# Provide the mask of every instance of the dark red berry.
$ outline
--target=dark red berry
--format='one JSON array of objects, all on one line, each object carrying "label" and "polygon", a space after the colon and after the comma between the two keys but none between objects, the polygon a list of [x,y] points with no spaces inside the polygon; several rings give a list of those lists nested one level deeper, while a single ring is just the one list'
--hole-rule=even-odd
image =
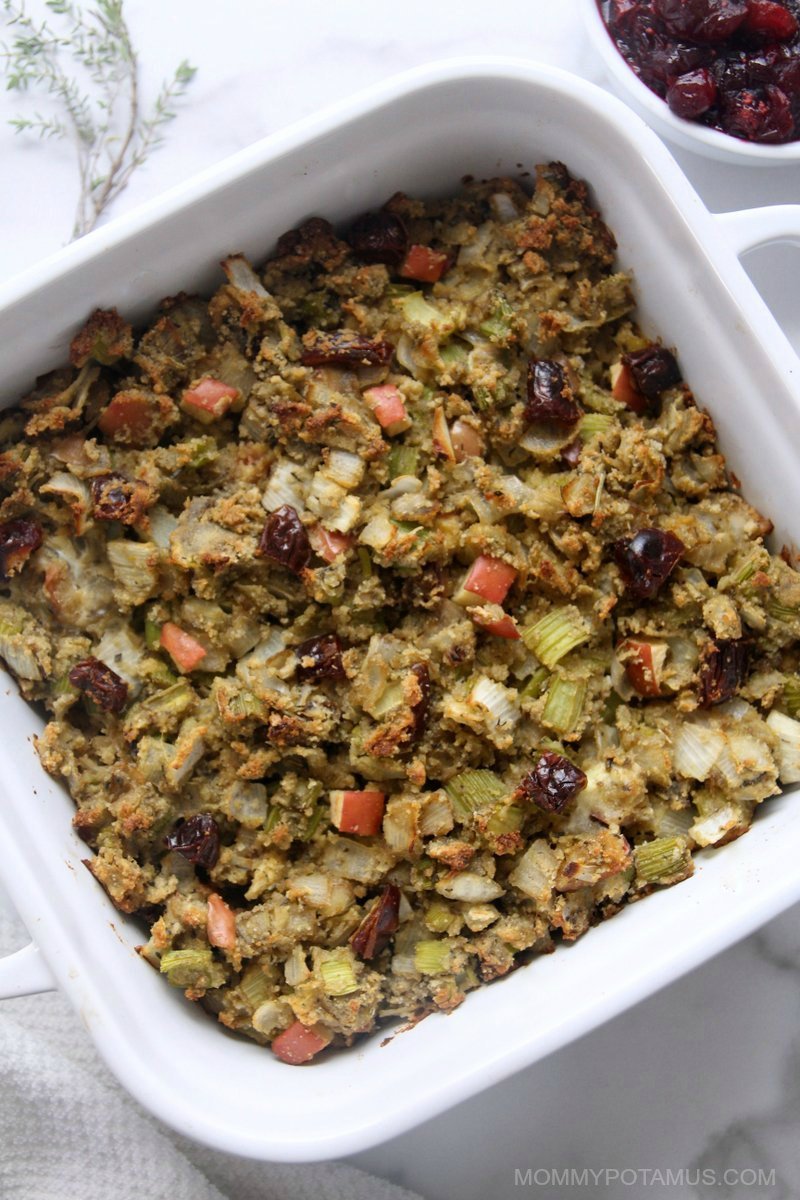
[{"label": "dark red berry", "polygon": [[134,525],[140,520],[147,506],[146,491],[141,484],[133,482],[116,473],[109,473],[91,479],[91,492],[94,520],[118,521],[126,525]]},{"label": "dark red berry", "polygon": [[354,368],[362,366],[386,365],[391,361],[393,354],[393,346],[386,342],[372,340],[350,330],[342,330],[333,332],[311,331],[303,338],[302,364],[308,366],[318,366],[335,365]]},{"label": "dark red berry", "polygon": [[306,640],[295,648],[295,654],[297,658],[296,678],[300,681],[329,679],[344,680],[346,676],[342,661],[342,647],[338,634],[330,633]]},{"label": "dark red berry", "polygon": [[675,356],[663,346],[653,344],[642,350],[623,356],[623,360],[630,368],[636,386],[641,393],[649,399],[657,398],[665,389],[680,383],[682,377]]},{"label": "dark red berry", "polygon": [[285,567],[292,572],[299,575],[308,564],[311,557],[311,547],[307,532],[294,508],[284,504],[267,518],[260,540],[257,553]]},{"label": "dark red berry", "polygon": [[725,130],[732,135],[752,142],[770,144],[785,142],[792,137],[795,127],[790,101],[782,89],[774,85],[767,85],[762,89],[746,89],[725,97],[722,109],[722,123]]},{"label": "dark red berry", "polygon": [[415,677],[419,688],[419,698],[412,706],[413,725],[411,731],[411,741],[417,741],[422,737],[427,726],[430,704],[431,687],[429,670],[426,663],[421,662],[414,665],[411,670]]},{"label": "dark red berry", "polygon": [[667,102],[672,112],[683,119],[692,120],[706,112],[713,106],[717,97],[717,85],[712,73],[704,67],[680,76],[668,87],[666,95]]},{"label": "dark red berry", "polygon": [[747,639],[714,639],[711,650],[707,653],[700,672],[700,697],[702,706],[709,707],[721,703],[733,697],[737,692],[747,676],[752,652],[752,643]]},{"label": "dark red berry", "polygon": [[563,424],[574,424],[580,417],[581,413],[562,365],[554,360],[536,360],[529,363],[527,382],[527,396],[524,414],[525,420],[529,422],[548,420]]},{"label": "dark red berry", "polygon": [[365,213],[354,222],[346,236],[350,245],[359,258],[368,263],[382,263],[392,266],[398,266],[404,259],[409,240],[405,225],[401,218],[395,214],[384,211]]},{"label": "dark red berry", "polygon": [[637,599],[650,599],[655,596],[683,555],[686,547],[674,533],[656,528],[644,528],[635,533],[631,538],[617,540],[613,545],[614,556],[628,594]]},{"label": "dark red berry", "polygon": [[385,888],[368,913],[350,938],[350,944],[355,954],[365,961],[372,959],[383,950],[399,926],[399,915],[400,893],[397,885],[389,884]]},{"label": "dark red berry", "polygon": [[669,32],[683,38],[702,43],[721,43],[727,41],[745,21],[748,11],[748,0],[654,0],[653,10],[661,19]]},{"label": "dark red berry", "polygon": [[43,538],[42,528],[35,522],[19,518],[0,524],[0,582],[5,582],[21,568],[30,556],[41,545]]},{"label": "dark red berry", "polygon": [[178,821],[172,833],[165,836],[165,843],[169,850],[178,852],[191,863],[209,869],[213,868],[218,860],[220,848],[219,830],[215,820],[210,814],[200,813]]},{"label": "dark red berry", "polygon": [[567,466],[574,468],[578,465],[583,447],[583,443],[580,438],[576,438],[561,450],[561,458]]},{"label": "dark red berry", "polygon": [[525,775],[516,789],[516,798],[531,801],[546,812],[561,813],[571,799],[587,786],[587,777],[584,772],[563,756],[550,751],[544,751],[541,755],[530,772]]},{"label": "dark red berry", "polygon": [[772,41],[787,41],[798,33],[798,21],[783,3],[778,3],[773,0],[749,0],[748,9],[745,20],[741,27],[740,32],[747,36],[755,36]]},{"label": "dark red berry", "polygon": [[77,663],[69,671],[68,678],[71,685],[79,690],[84,692],[103,710],[117,715],[126,707],[128,695],[128,683],[101,661],[95,658],[88,658]]}]

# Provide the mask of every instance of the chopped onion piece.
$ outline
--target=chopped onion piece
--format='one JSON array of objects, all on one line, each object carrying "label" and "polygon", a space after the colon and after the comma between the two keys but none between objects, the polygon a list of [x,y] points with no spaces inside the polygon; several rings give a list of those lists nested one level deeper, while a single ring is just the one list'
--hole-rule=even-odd
[{"label": "chopped onion piece", "polygon": [[708,726],[687,722],[680,727],[673,746],[673,765],[678,774],[686,778],[705,781],[725,748],[726,740],[722,733]]},{"label": "chopped onion piece", "polygon": [[766,723],[778,740],[775,755],[779,770],[779,776],[782,783],[800,782],[800,723],[777,710],[773,710],[766,719]]}]

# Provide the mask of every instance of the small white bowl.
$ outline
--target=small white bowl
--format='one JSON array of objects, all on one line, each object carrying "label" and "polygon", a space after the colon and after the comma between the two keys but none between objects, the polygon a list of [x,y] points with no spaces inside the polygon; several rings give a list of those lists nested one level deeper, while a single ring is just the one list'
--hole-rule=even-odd
[{"label": "small white bowl", "polygon": [[600,55],[608,73],[612,90],[627,103],[664,139],[683,148],[716,160],[752,166],[787,165],[800,162],[800,140],[777,145],[751,143],[675,116],[664,101],[649,89],[634,73],[617,49],[603,20],[596,0],[579,0],[586,30],[592,45]]}]

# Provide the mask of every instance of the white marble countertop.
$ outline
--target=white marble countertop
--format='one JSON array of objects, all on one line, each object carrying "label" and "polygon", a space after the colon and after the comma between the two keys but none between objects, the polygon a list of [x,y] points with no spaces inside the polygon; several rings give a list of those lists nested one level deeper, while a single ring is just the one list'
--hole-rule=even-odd
[{"label": "white marble countertop", "polygon": [[[411,1133],[353,1159],[358,1165],[437,1200],[508,1200],[523,1193],[555,1199],[592,1194],[613,1200],[641,1196],[676,1199],[800,1196],[800,906],[743,943],[584,1039]],[[389,74],[438,58],[484,53],[524,56],[558,65],[599,80],[601,73],[582,37],[576,0],[465,0],[456,7],[415,0],[396,6],[364,0],[225,0],[126,0],[126,11],[142,60],[143,92],[151,96],[179,59],[186,56],[200,71],[163,145],[115,204],[113,217],[268,133]],[[0,195],[0,281],[53,252],[69,238],[76,185],[69,147],[57,142],[40,143],[15,136],[5,122],[22,105],[0,91],[0,149],[5,173]],[[719,166],[683,153],[676,156],[713,210],[800,199],[800,169],[764,170]],[[800,307],[796,299],[796,252],[782,247],[752,254],[748,267],[795,345],[800,349]],[[588,1169],[587,1181],[558,1182],[565,1168]],[[757,1171],[766,1172],[767,1184],[754,1182]]]}]

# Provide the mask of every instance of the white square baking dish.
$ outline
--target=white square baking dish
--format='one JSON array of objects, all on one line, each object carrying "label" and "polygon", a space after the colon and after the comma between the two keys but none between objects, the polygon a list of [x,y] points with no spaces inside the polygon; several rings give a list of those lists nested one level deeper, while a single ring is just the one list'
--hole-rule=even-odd
[{"label": "white square baking dish", "polygon": [[[128,319],[145,316],[163,294],[214,285],[217,260],[239,248],[260,261],[281,232],[313,213],[341,220],[383,200],[396,189],[430,194],[454,189],[463,175],[519,174],[539,161],[559,159],[591,182],[598,203],[618,238],[621,264],[634,270],[644,327],[678,347],[685,376],[717,421],[724,450],[748,497],[775,520],[777,545],[800,538],[800,386],[798,361],[738,262],[737,252],[759,241],[800,235],[800,207],[713,219],[654,134],[616,100],[566,73],[497,59],[446,63],[412,72],[267,140],[159,200],[70,247],[0,291],[0,338],[4,352],[0,392],[9,401],[41,371],[65,359],[69,339],[93,305],[117,305]],[[74,1004],[112,1070],[144,1105],[185,1134],[228,1151],[277,1161],[322,1159],[350,1153],[388,1138],[501,1079],[599,1024],[730,944],[800,897],[800,807],[791,793],[765,804],[748,836],[720,851],[700,854],[694,878],[631,907],[583,939],[475,993],[452,1016],[434,1016],[383,1045],[381,1034],[302,1070],[289,1068],[252,1043],[235,1039],[166,985],[134,952],[142,930],[116,912],[80,861],[87,851],[71,831],[72,804],[65,792],[42,772],[30,743],[41,722],[8,685],[0,698],[4,734],[0,747],[0,873],[55,979]],[[0,996],[45,986],[48,978],[29,951],[0,963]]]}]

